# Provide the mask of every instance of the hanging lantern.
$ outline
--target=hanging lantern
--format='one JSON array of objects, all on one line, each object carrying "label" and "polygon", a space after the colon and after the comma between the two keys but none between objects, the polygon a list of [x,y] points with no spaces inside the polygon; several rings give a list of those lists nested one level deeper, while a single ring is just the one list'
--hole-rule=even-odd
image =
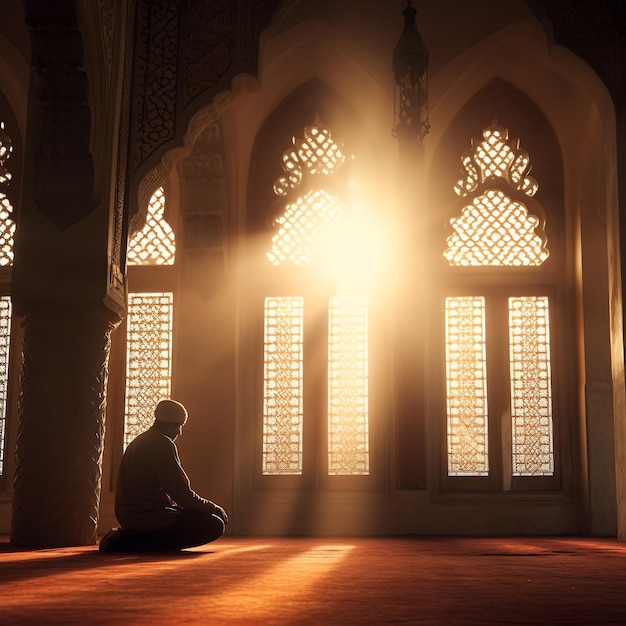
[{"label": "hanging lantern", "polygon": [[404,18],[404,27],[393,53],[392,63],[395,87],[394,96],[394,124],[393,133],[397,138],[415,139],[421,142],[429,130],[428,113],[428,68],[429,56],[428,51],[416,27],[416,11],[408,0],[407,5],[403,12]]}]

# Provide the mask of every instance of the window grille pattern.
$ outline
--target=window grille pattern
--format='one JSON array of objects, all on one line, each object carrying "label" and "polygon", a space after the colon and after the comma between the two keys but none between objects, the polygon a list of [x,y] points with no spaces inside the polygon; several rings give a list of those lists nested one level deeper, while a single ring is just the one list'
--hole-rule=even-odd
[{"label": "window grille pattern", "polygon": [[6,422],[7,400],[9,365],[9,355],[11,324],[11,301],[9,296],[2,296],[0,299],[0,475],[4,475],[4,458],[5,444]]},{"label": "window grille pattern", "polygon": [[149,203],[146,222],[142,230],[134,234],[129,243],[127,255],[129,265],[173,265],[175,260],[175,236],[170,226],[164,218],[165,202],[165,194],[162,186],[153,195]]},{"label": "window grille pattern", "polygon": [[488,429],[485,333],[485,301],[483,297],[447,297],[446,302],[446,317],[447,420],[448,476],[478,475],[488,475]]},{"label": "window grille pattern", "polygon": [[333,475],[369,475],[368,391],[368,307],[366,298],[346,297],[332,297],[330,301],[329,312],[328,401],[328,474]]},{"label": "window grille pattern", "polygon": [[[508,130],[496,125],[483,130],[483,141],[462,156],[462,160],[466,174],[464,179],[459,180],[454,189],[459,196],[468,198],[473,195],[471,202],[463,207],[460,217],[450,219],[450,224],[454,232],[447,240],[448,248],[443,254],[452,266],[539,266],[546,260],[549,254],[545,244],[545,238],[535,233],[540,221],[536,216],[528,214],[527,208],[523,203],[513,200],[504,190],[508,188],[532,198],[539,187],[535,179],[527,175],[530,170],[530,159],[527,153],[516,146],[512,148],[508,143]],[[497,188],[494,181],[498,181]]]},{"label": "window grille pattern", "polygon": [[278,265],[287,260],[291,260],[296,265],[305,265],[309,263],[318,251],[321,243],[332,237],[344,216],[344,209],[342,204],[335,198],[323,190],[310,191],[303,197],[299,197],[295,202],[288,205],[283,216],[277,219],[276,223],[281,225],[280,231],[273,239],[272,249],[267,256],[272,264]]},{"label": "window grille pattern", "polygon": [[154,409],[159,400],[170,396],[171,386],[173,293],[130,293],[128,297],[127,332],[125,421],[124,446],[128,445],[136,436],[151,426],[154,420]]},{"label": "window grille pattern", "polygon": [[274,265],[279,265],[287,260],[297,265],[304,265],[310,262],[317,251],[335,234],[337,227],[345,217],[345,208],[339,198],[325,190],[324,186],[346,160],[340,148],[332,139],[330,131],[315,125],[306,127],[304,131],[304,138],[298,141],[293,138],[293,146],[283,154],[283,167],[285,174],[276,180],[273,188],[276,195],[285,197],[302,185],[305,176],[316,176],[315,184],[293,201],[288,203],[282,216],[277,219],[275,223],[279,228],[273,237],[271,249],[267,253],[268,260]]},{"label": "window grille pattern", "polygon": [[543,296],[509,298],[509,332],[511,399],[513,476],[553,475],[554,469],[551,382],[548,297]]},{"label": "window grille pattern", "polygon": [[267,297],[265,301],[264,328],[264,402],[263,425],[262,470],[263,475],[301,474],[303,467],[303,311],[304,301],[302,297]]},{"label": "window grille pattern", "polygon": [[[0,190],[0,266],[9,266],[13,264],[13,245],[16,225],[12,218],[13,208],[6,194]],[[8,184],[11,179],[11,173],[6,169],[5,164],[10,157],[13,149],[10,137],[5,130],[4,122],[0,122],[0,185]]]}]

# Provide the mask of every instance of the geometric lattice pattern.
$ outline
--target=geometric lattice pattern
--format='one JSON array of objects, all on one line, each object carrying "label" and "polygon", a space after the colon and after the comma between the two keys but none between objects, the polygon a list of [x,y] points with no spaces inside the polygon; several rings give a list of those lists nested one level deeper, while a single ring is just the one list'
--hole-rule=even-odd
[{"label": "geometric lattice pattern", "polygon": [[5,163],[10,157],[13,150],[11,139],[6,131],[4,122],[0,121],[0,184],[8,183],[11,179],[11,175],[5,167]]},{"label": "geometric lattice pattern", "polygon": [[174,265],[176,248],[175,241],[175,236],[170,226],[164,218],[165,202],[165,195],[162,186],[153,195],[149,203],[146,222],[143,228],[134,234],[129,243],[127,253],[128,265]]},{"label": "geometric lattice pattern", "polygon": [[[13,212],[13,208],[6,194],[0,191],[0,266],[8,266],[13,264],[13,247],[16,224],[11,217]],[[0,186],[8,183],[11,179],[11,174],[5,167],[6,161],[10,158],[12,151],[11,139],[4,129],[4,123],[0,121]]]},{"label": "geometric lattice pattern", "polygon": [[527,175],[530,169],[530,160],[527,152],[508,144],[508,130],[496,125],[483,130],[484,140],[462,157],[466,177],[456,183],[455,190],[458,196],[471,198],[471,202],[463,207],[460,217],[449,219],[454,232],[448,239],[448,248],[443,255],[453,266],[539,266],[550,255],[545,245],[545,233],[542,237],[535,232],[540,223],[537,217],[529,214],[526,206],[520,202],[512,200],[506,191],[507,187],[531,197],[537,192],[538,185],[534,178]]},{"label": "geometric lattice pattern", "polygon": [[278,265],[287,260],[291,261],[296,265],[305,265],[309,263],[323,244],[333,236],[345,215],[343,206],[337,199],[323,190],[311,190],[306,195],[287,205],[284,215],[277,219],[276,223],[281,225],[279,232],[273,238],[272,249],[266,254],[272,264]]},{"label": "geometric lattice pattern", "polygon": [[548,298],[543,296],[509,297],[509,335],[511,398],[513,476],[525,476],[553,475],[554,470],[551,378]]},{"label": "geometric lattice pattern", "polygon": [[170,396],[171,384],[173,293],[128,293],[126,369],[125,424],[124,441],[125,447],[139,434],[151,426],[154,420],[154,408],[158,401]]},{"label": "geometric lattice pattern", "polygon": [[264,394],[263,427],[262,469],[263,475],[302,474],[303,468],[303,311],[304,301],[302,297],[267,297],[265,301],[264,328]]},{"label": "geometric lattice pattern", "polygon": [[465,172],[465,178],[458,181],[454,188],[457,195],[464,197],[477,190],[480,185],[492,180],[501,179],[515,189],[530,197],[534,196],[538,189],[538,183],[534,178],[528,175],[530,168],[530,159],[528,154],[517,145],[512,146],[508,142],[508,129],[495,124],[483,130],[483,140],[461,156]]},{"label": "geometric lattice pattern", "polygon": [[345,161],[345,156],[338,145],[332,139],[330,131],[315,125],[304,128],[304,138],[298,141],[294,137],[292,141],[294,145],[283,154],[283,169],[287,172],[274,183],[274,191],[277,195],[284,196],[292,189],[300,185],[305,172],[315,175],[319,174],[330,177]]},{"label": "geometric lattice pattern", "polygon": [[0,299],[0,475],[3,475],[4,471],[5,436],[6,430],[7,397],[9,366],[9,356],[11,325],[11,301],[9,296],[2,296]]},{"label": "geometric lattice pattern", "polygon": [[489,470],[488,457],[488,427],[485,328],[485,301],[483,297],[447,297],[445,316],[446,341],[447,416],[448,475],[453,476],[471,475],[476,476],[487,475]]},{"label": "geometric lattice pattern", "polygon": [[304,265],[310,262],[317,251],[331,240],[341,222],[345,216],[344,206],[337,197],[323,188],[326,182],[347,159],[338,146],[332,139],[330,131],[314,126],[307,126],[304,131],[304,138],[298,141],[294,137],[293,146],[283,154],[283,167],[285,174],[274,183],[274,192],[280,196],[285,196],[302,184],[305,177],[314,178],[309,187],[304,189],[302,194],[286,205],[284,213],[274,222],[280,229],[273,235],[271,248],[267,253],[268,260],[274,265],[279,265],[287,260],[297,265]]},{"label": "geometric lattice pattern", "polygon": [[329,475],[369,475],[368,391],[368,308],[366,299],[357,297],[332,297],[329,304],[328,373],[328,471]]}]

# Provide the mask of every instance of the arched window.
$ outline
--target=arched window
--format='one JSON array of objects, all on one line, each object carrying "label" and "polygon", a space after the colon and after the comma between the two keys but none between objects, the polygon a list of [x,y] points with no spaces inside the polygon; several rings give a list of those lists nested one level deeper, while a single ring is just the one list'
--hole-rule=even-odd
[{"label": "arched window", "polygon": [[[301,293],[266,296],[264,310],[264,356],[262,474],[266,476],[311,474],[313,466],[322,467],[326,476],[368,476],[370,469],[368,395],[368,298],[361,294],[323,291],[317,293],[306,284],[312,276],[296,271],[291,273]],[[282,212],[275,222],[276,231],[265,257],[272,266],[296,268],[319,264],[322,256],[329,254],[337,260],[336,251],[342,246],[341,235],[351,228],[346,200],[339,191],[345,183],[345,164],[348,157],[333,139],[330,130],[317,123],[304,128],[303,138],[294,139],[282,158],[284,173],[274,182],[274,193],[283,199]],[[317,444],[309,445],[306,438],[317,439]],[[325,357],[320,357],[324,345]],[[335,266],[332,273],[341,269]]]},{"label": "arched window", "polygon": [[[2,274],[0,297],[0,477],[4,476],[5,470],[6,422],[9,370],[9,356],[11,332],[11,301],[8,291],[10,283],[10,276]],[[0,267],[9,268],[13,263],[13,245],[15,229],[15,223],[12,218],[13,212],[13,207],[5,191],[12,177],[10,172],[6,165],[13,151],[11,139],[5,128],[4,122],[0,120]]]},{"label": "arched window", "polygon": [[12,177],[10,171],[4,166],[10,157],[13,150],[10,137],[5,130],[4,122],[0,121],[0,266],[10,266],[13,262],[13,246],[15,230],[15,223],[12,218],[13,208],[9,199],[3,189],[4,186],[8,184]]},{"label": "arched window", "polygon": [[[444,256],[449,266],[450,283],[445,298],[446,441],[446,472],[448,479],[469,479],[464,483],[478,489],[483,478],[491,489],[531,489],[556,486],[555,417],[551,317],[556,290],[541,268],[550,255],[545,231],[546,223],[542,206],[533,199],[542,182],[530,176],[531,156],[520,147],[522,139],[511,140],[507,128],[493,123],[462,157],[463,177],[453,188],[460,201],[449,221],[450,231]],[[460,488],[463,483],[446,483]]]},{"label": "arched window", "polygon": [[[147,276],[133,276],[139,269],[174,265],[176,248],[174,234],[170,225],[165,219],[165,193],[162,187],[156,190],[149,202],[145,225],[130,238],[128,249],[129,282],[128,307],[126,326],[126,360],[124,446],[153,423],[153,409],[159,400],[170,396],[171,388],[172,358],[173,294],[171,290],[147,290],[147,285],[153,281]],[[168,281],[156,281],[160,287]]]},{"label": "arched window", "polygon": [[129,266],[144,265],[174,265],[176,248],[174,234],[168,222],[164,220],[165,204],[165,192],[161,186],[153,195],[150,200],[145,224],[143,228],[132,236],[128,246],[127,258]]}]

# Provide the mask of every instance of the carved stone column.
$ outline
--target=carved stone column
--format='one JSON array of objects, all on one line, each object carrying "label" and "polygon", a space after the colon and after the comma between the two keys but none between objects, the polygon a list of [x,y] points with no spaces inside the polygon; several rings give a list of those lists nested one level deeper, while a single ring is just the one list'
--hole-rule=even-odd
[{"label": "carved stone column", "polygon": [[104,433],[105,396],[110,335],[114,326],[101,308],[42,310],[29,313],[23,317],[24,337],[19,411],[12,541],[15,545],[33,547],[93,544],[96,539]]},{"label": "carved stone column", "polygon": [[[25,14],[32,45],[32,64],[22,200],[17,218],[12,293],[15,314],[21,317],[24,333],[21,368],[11,540],[15,546],[46,547],[94,544],[96,539],[104,433],[105,391],[111,331],[124,313],[124,282],[122,263],[121,215],[115,215],[110,180],[116,169],[113,138],[117,132],[111,111],[95,108],[89,99],[89,84],[97,81],[109,102],[108,84],[120,84],[94,71],[87,76],[85,47],[90,45],[94,57],[99,39],[79,20],[76,0],[50,3],[45,0],[24,0]],[[104,2],[92,10],[109,10]]]}]

